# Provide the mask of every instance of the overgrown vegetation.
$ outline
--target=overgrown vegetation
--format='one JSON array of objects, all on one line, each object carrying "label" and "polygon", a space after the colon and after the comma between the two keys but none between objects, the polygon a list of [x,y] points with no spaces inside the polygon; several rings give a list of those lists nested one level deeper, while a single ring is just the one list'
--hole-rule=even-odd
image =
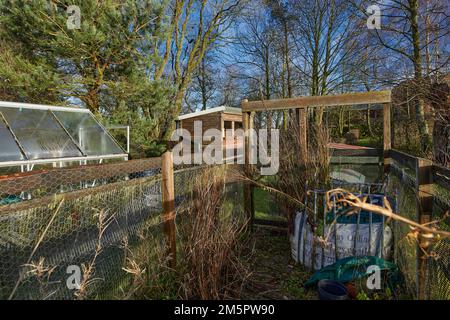
[{"label": "overgrown vegetation", "polygon": [[295,199],[297,203],[290,201],[285,201],[283,211],[286,215],[291,229],[295,212],[299,207],[299,203],[305,204],[307,191],[316,188],[325,188],[328,184],[330,175],[329,168],[330,157],[328,145],[329,139],[329,133],[327,128],[323,125],[318,125],[314,122],[311,122],[307,129],[306,149],[303,149],[301,139],[305,138],[302,133],[298,120],[294,117],[290,121],[288,130],[282,130],[280,138],[280,169],[278,175],[278,182],[275,188],[285,194]]},{"label": "overgrown vegetation", "polygon": [[242,287],[251,270],[243,265],[241,241],[248,222],[242,213],[232,214],[223,210],[226,189],[225,178],[225,172],[223,168],[207,169],[201,176],[196,177],[191,201],[183,219],[189,222],[183,226],[181,237],[181,248],[183,263],[182,267],[186,271],[180,293],[182,297],[187,298],[213,299],[240,298]]}]

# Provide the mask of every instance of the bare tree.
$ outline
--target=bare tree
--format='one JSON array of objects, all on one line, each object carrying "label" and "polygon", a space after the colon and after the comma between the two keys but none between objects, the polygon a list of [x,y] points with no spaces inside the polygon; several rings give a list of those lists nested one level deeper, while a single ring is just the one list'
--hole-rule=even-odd
[{"label": "bare tree", "polygon": [[166,77],[172,80],[176,90],[174,101],[176,106],[174,115],[168,117],[166,129],[163,138],[168,138],[174,125],[173,119],[180,113],[186,91],[206,52],[220,37],[229,27],[240,5],[240,0],[203,0],[199,1],[189,0],[173,0],[167,1],[166,12],[169,17],[161,20],[161,28],[165,28],[166,38],[154,46],[154,54],[159,57],[160,62],[153,72],[156,80]]},{"label": "bare tree", "polygon": [[205,55],[193,76],[192,81],[186,92],[185,101],[190,107],[190,112],[201,107],[201,110],[205,110],[216,102],[216,98],[220,84],[219,77],[220,70],[218,64],[210,50]]},{"label": "bare tree", "polygon": [[[431,138],[429,129],[425,114],[424,100],[425,88],[430,76],[438,78],[442,71],[448,68],[448,58],[443,61],[440,55],[440,39],[444,38],[450,32],[448,28],[448,19],[445,2],[433,0],[427,0],[423,1],[415,0],[369,1],[363,1],[353,2],[364,14],[368,5],[378,5],[381,12],[382,24],[381,29],[374,29],[373,33],[377,40],[379,45],[391,52],[391,60],[396,59],[396,63],[386,63],[396,67],[393,76],[396,82],[403,80],[399,75],[399,66],[406,66],[406,76],[413,79],[414,88],[410,91],[415,95],[407,99],[413,101],[418,129],[421,140],[421,148],[424,153],[430,150]],[[412,73],[412,77],[408,76]]]},{"label": "bare tree", "polygon": [[[294,1],[292,6],[296,13],[297,19],[293,31],[297,57],[294,64],[297,69],[301,71],[308,83],[310,95],[323,95],[335,91],[342,85],[342,64],[357,52],[357,36],[361,31],[356,26],[358,22],[352,12],[348,1],[334,0],[329,1],[321,0],[313,1]],[[319,108],[315,114],[316,124],[322,124],[324,109]]]}]

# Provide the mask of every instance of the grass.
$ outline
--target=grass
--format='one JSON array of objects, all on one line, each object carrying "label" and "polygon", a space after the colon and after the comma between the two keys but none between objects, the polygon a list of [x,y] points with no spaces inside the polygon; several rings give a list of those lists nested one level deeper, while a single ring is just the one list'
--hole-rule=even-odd
[{"label": "grass", "polygon": [[370,147],[374,148],[381,147],[382,143],[382,139],[381,141],[379,137],[363,137],[365,138],[358,139],[356,143],[357,146]]},{"label": "grass", "polygon": [[253,271],[244,291],[243,296],[244,299],[267,299],[290,300],[314,300],[318,298],[315,289],[307,289],[302,285],[313,274],[293,261],[291,257],[291,252],[289,240],[285,232],[281,232],[270,228],[262,227],[255,227],[249,242],[249,249],[253,249],[253,258],[251,262]]},{"label": "grass", "polygon": [[274,215],[259,211],[255,211],[255,218],[258,219],[272,221],[285,221],[287,220],[283,217],[278,215]]},{"label": "grass", "polygon": [[255,218],[258,219],[270,220],[281,221],[287,220],[280,214],[280,210],[278,206],[277,207],[277,202],[273,199],[274,195],[265,190],[256,187],[254,190],[254,196]]},{"label": "grass", "polygon": [[[252,268],[253,272],[249,280],[243,293],[243,299],[270,299],[293,300],[313,300],[317,299],[317,292],[313,289],[306,289],[303,284],[308,280],[312,273],[300,265],[295,263],[291,257],[291,251],[289,239],[285,230],[269,227],[255,226],[254,230],[250,236],[249,249],[253,251]],[[254,200],[255,218],[259,219],[277,221],[286,221],[286,217],[282,215],[273,194],[261,188],[255,187],[253,196]],[[270,185],[274,177],[263,177],[266,181],[261,182]]]}]

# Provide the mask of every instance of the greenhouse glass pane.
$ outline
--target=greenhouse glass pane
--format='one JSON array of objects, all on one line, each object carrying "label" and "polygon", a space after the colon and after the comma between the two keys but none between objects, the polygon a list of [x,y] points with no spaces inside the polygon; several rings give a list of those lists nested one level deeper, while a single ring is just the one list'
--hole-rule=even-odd
[{"label": "greenhouse glass pane", "polygon": [[7,128],[4,122],[0,118],[0,161],[10,161],[25,160],[20,150],[11,133]]},{"label": "greenhouse glass pane", "polygon": [[8,123],[12,131],[15,135],[22,146],[29,160],[38,159],[46,159],[68,157],[74,157],[83,156],[71,139],[54,117],[48,110],[2,107],[0,110]]},{"label": "greenhouse glass pane", "polygon": [[93,117],[91,113],[87,113],[63,111],[53,111],[54,113],[64,126],[69,133],[78,143],[81,148],[86,155],[99,155],[120,154],[125,153],[108,134],[97,122]]}]

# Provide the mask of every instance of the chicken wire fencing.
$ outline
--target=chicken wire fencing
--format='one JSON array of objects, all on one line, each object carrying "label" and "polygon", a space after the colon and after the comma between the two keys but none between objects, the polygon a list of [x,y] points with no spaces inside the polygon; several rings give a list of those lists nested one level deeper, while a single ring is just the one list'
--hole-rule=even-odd
[{"label": "chicken wire fencing", "polygon": [[[119,163],[52,170],[45,169],[22,175],[0,177],[0,299],[117,299],[129,297],[129,291],[133,283],[133,265],[143,262],[148,273],[155,272],[167,260],[165,239],[163,227],[160,158],[154,158]],[[174,173],[176,202],[179,206],[191,189],[195,176],[202,173],[203,167],[176,169]],[[238,201],[234,194],[239,190],[229,192],[231,199]]]},{"label": "chicken wire fencing", "polygon": [[128,274],[121,269],[126,265],[127,254],[140,242],[143,233],[150,234],[155,247],[162,246],[163,236],[161,222],[161,182],[159,165],[157,159],[129,162],[52,170],[44,169],[21,175],[3,177],[0,181],[2,205],[0,209],[0,299],[57,299],[90,298],[110,298],[121,294],[119,283],[126,283]]},{"label": "chicken wire fencing", "polygon": [[[427,260],[426,289],[428,299],[437,299],[450,300],[450,238],[445,238],[434,244],[430,251],[430,256]],[[450,195],[448,191],[441,190],[441,192],[437,191],[434,199],[432,216],[432,220],[440,220],[439,227],[444,230],[450,231],[450,217],[448,216],[450,208]],[[444,217],[445,213],[448,215]]]},{"label": "chicken wire fencing", "polygon": [[[411,228],[406,224],[395,221],[393,222],[394,248],[394,260],[399,267],[403,277],[404,288],[408,297],[414,298],[418,298],[419,272],[418,268],[420,253],[417,240],[411,236]],[[450,242],[448,238],[436,241],[427,250],[424,286],[424,298],[429,299],[435,299],[450,300]],[[418,221],[417,198],[417,194],[415,188],[416,181],[415,174],[412,170],[394,161],[391,164],[391,172],[388,177],[388,182],[387,189],[389,194],[392,194],[396,201],[398,209],[397,213],[404,217],[414,221]],[[437,226],[443,230],[450,230],[450,221],[448,214],[450,207],[450,192],[436,184],[433,184],[432,189],[433,195],[432,214],[431,221],[438,221]]]}]

